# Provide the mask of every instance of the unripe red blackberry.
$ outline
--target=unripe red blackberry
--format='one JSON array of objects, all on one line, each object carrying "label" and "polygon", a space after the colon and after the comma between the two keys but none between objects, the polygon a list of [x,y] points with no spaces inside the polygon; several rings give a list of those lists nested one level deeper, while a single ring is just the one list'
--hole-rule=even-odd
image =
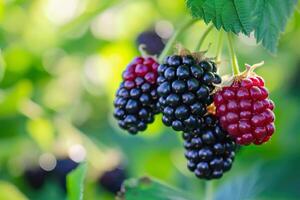
[{"label": "unripe red blackberry", "polygon": [[157,80],[158,84],[157,92],[159,96],[159,105],[160,109],[163,114],[163,122],[166,126],[170,126],[177,131],[189,131],[201,125],[203,116],[207,112],[206,107],[212,103],[213,101],[211,94],[215,88],[214,84],[218,84],[221,83],[221,78],[216,72],[217,70],[214,62],[207,59],[196,59],[190,55],[174,55],[166,58],[164,63],[158,67],[158,72],[159,76]]},{"label": "unripe red blackberry", "polygon": [[148,124],[152,123],[154,120],[154,115],[158,112],[157,103],[157,99],[158,99],[156,90],[157,86],[156,82],[157,76],[157,69],[159,64],[151,57],[137,57],[131,62],[123,73],[123,81],[118,89],[114,103],[115,108],[114,112],[114,116],[118,121],[118,125],[123,129],[127,131],[132,134],[136,134],[137,132],[146,130]]},{"label": "unripe red blackberry", "polygon": [[186,148],[185,157],[187,158],[188,162],[187,166],[189,170],[195,173],[198,178],[210,180],[211,179],[216,179],[221,178],[224,173],[230,170],[235,156],[236,145],[233,139],[229,136],[227,132],[222,129],[216,116],[212,115],[208,115],[203,118],[205,122],[199,127],[190,132],[183,133],[184,144],[185,150]]},{"label": "unripe red blackberry", "polygon": [[237,77],[231,85],[223,88],[214,95],[214,103],[216,107],[216,114],[219,118],[222,126],[236,141],[239,145],[248,145],[252,143],[259,145],[268,141],[274,132],[275,130],[274,122],[275,118],[273,111],[274,107],[273,101],[268,98],[268,91],[264,86],[264,80],[260,77],[253,73],[248,73],[242,75]]}]

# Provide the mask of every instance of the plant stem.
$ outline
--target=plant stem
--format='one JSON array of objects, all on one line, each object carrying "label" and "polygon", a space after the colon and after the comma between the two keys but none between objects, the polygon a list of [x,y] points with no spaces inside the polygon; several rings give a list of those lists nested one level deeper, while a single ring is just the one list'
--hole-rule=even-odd
[{"label": "plant stem", "polygon": [[216,54],[216,62],[219,62],[221,59],[222,51],[223,47],[224,33],[222,30],[220,30],[218,40]]},{"label": "plant stem", "polygon": [[233,73],[234,75],[238,75],[240,73],[237,59],[235,51],[234,51],[232,35],[231,33],[227,33],[228,41],[228,45],[231,56],[232,67]]},{"label": "plant stem", "polygon": [[196,46],[195,51],[196,52],[200,50],[202,45],[203,45],[204,42],[206,38],[212,29],[213,27],[212,23],[211,25],[207,27],[207,28],[204,32]]},{"label": "plant stem", "polygon": [[182,33],[184,31],[190,26],[198,20],[192,19],[188,19],[177,29],[173,35],[169,40],[164,49],[160,55],[158,60],[159,60],[160,64],[161,63],[165,57],[169,54],[172,49],[178,38]]},{"label": "plant stem", "polygon": [[204,200],[213,200],[213,182],[211,181],[206,181],[205,184],[205,196]]}]

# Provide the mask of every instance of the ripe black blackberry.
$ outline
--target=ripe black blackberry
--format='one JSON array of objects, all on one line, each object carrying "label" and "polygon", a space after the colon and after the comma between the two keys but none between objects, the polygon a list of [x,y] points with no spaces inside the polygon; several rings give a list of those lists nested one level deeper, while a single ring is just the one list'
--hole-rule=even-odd
[{"label": "ripe black blackberry", "polygon": [[158,97],[156,92],[157,84],[156,85],[158,63],[154,59],[150,57],[145,58],[141,57],[137,57],[132,63],[128,65],[127,69],[123,73],[123,81],[118,89],[114,103],[115,108],[114,112],[114,116],[118,121],[118,125],[132,134],[136,134],[140,131],[146,130],[148,124],[152,123],[154,120],[154,115],[158,113],[157,102]]},{"label": "ripe black blackberry", "polygon": [[61,158],[57,159],[57,162],[55,167],[51,173],[52,177],[54,177],[58,182],[64,191],[67,191],[67,176],[72,170],[76,169],[79,165],[80,164],[76,162],[67,157],[63,158]]},{"label": "ripe black blackberry", "polygon": [[109,192],[116,194],[121,190],[121,187],[123,183],[127,178],[127,173],[124,167],[120,166],[105,172],[99,179],[98,182],[102,188],[106,189]]},{"label": "ripe black blackberry", "polygon": [[163,50],[165,46],[165,45],[162,38],[153,30],[148,30],[150,31],[145,31],[139,34],[136,40],[136,43],[138,47],[141,45],[145,45],[145,51],[151,55],[159,55]]},{"label": "ripe black blackberry", "polygon": [[186,148],[185,157],[187,158],[188,162],[187,166],[189,170],[195,173],[198,178],[210,180],[211,179],[216,179],[221,178],[224,173],[230,170],[235,156],[236,145],[233,139],[231,139],[227,132],[222,129],[217,118],[212,115],[208,115],[203,118],[204,122],[201,126],[191,132],[187,132],[183,133],[184,144],[185,150]]},{"label": "ripe black blackberry", "polygon": [[182,56],[178,55],[173,55],[165,59],[165,62],[158,67],[158,72],[159,76],[157,80],[158,84],[159,105],[160,109],[163,114],[163,122],[166,126],[170,126],[177,131],[189,131],[194,129],[202,124],[202,118],[208,110],[205,108],[213,102],[212,92],[215,88],[214,84],[221,84],[221,77],[216,73],[217,69],[215,64],[212,60],[206,59],[197,59],[190,55],[186,55]]},{"label": "ripe black blackberry", "polygon": [[32,188],[37,189],[41,189],[44,185],[45,182],[47,178],[48,172],[47,172],[40,167],[32,167],[34,168],[29,168],[25,170],[24,175],[24,177],[27,182]]}]

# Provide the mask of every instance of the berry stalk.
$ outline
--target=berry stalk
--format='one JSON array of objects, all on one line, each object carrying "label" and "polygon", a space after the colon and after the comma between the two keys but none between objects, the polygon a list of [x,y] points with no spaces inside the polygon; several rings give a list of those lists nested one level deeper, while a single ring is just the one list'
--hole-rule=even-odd
[{"label": "berry stalk", "polygon": [[240,73],[239,68],[239,67],[235,51],[234,51],[232,35],[231,33],[227,33],[228,41],[228,45],[231,57],[232,66],[232,70],[234,75],[238,75]]},{"label": "berry stalk", "polygon": [[211,25],[207,27],[207,28],[204,32],[199,41],[197,45],[196,44],[195,52],[199,51],[201,48],[201,47],[203,44],[206,38],[212,29],[213,27],[212,23]]},{"label": "berry stalk", "polygon": [[217,63],[221,60],[221,56],[223,47],[224,33],[221,29],[219,32],[217,47],[216,54],[216,63]]},{"label": "berry stalk", "polygon": [[206,181],[205,184],[205,200],[213,200],[213,182],[211,181]]},{"label": "berry stalk", "polygon": [[160,55],[158,61],[159,59],[159,63],[162,63],[164,58],[169,54],[172,49],[178,38],[182,33],[184,31],[198,20],[192,19],[188,19],[177,29],[173,35],[169,40],[164,49]]}]

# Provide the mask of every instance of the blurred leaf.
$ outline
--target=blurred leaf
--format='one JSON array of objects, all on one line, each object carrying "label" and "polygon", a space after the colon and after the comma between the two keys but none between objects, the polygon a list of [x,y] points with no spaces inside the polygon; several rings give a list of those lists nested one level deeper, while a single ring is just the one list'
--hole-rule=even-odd
[{"label": "blurred leaf", "polygon": [[104,1],[102,0],[100,4],[96,6],[93,6],[93,9],[91,9],[84,13],[67,24],[62,27],[61,29],[61,33],[62,35],[67,34],[71,34],[69,33],[79,28],[82,28],[82,25],[88,22],[92,19],[97,15],[102,12],[109,7],[111,7],[118,1],[116,0],[106,0]]},{"label": "blurred leaf", "polygon": [[23,131],[22,126],[24,122],[23,118],[20,116],[12,116],[14,117],[1,118],[0,121],[0,131],[1,129],[0,136],[1,140],[3,140],[5,138],[10,138],[18,136],[16,135],[21,135]]},{"label": "blurred leaf", "polygon": [[67,177],[67,186],[68,196],[68,200],[82,200],[83,198],[84,185],[84,181],[86,174],[87,168],[87,164],[85,163],[83,164],[82,164],[70,173]]},{"label": "blurred leaf", "polygon": [[15,186],[8,182],[2,181],[0,183],[0,199],[3,200],[28,200],[28,198],[23,195]]},{"label": "blurred leaf", "polygon": [[263,186],[259,180],[259,172],[258,168],[254,168],[256,169],[252,170],[247,174],[240,175],[232,179],[219,188],[215,196],[214,200],[222,200],[226,199],[235,200],[247,200],[254,199],[262,192],[263,188]]},{"label": "blurred leaf", "polygon": [[4,93],[2,98],[0,98],[0,108],[1,106],[0,112],[0,116],[10,116],[15,114],[18,112],[20,104],[22,103],[22,101],[30,97],[33,89],[32,83],[30,81],[26,80],[21,80],[10,89],[7,89]]},{"label": "blurred leaf", "polygon": [[49,150],[53,144],[55,138],[54,133],[54,128],[51,122],[47,119],[42,118],[38,118],[33,120],[28,121],[27,125],[27,129],[31,136],[43,150]]},{"label": "blurred leaf", "polygon": [[123,188],[122,189],[117,198],[119,200],[142,200],[140,199],[147,200],[192,200],[197,198],[193,198],[186,193],[175,188],[173,188],[167,185],[156,180],[151,179],[147,177],[142,177],[144,178],[136,179],[130,179],[124,182]]},{"label": "blurred leaf", "polygon": [[28,198],[31,200],[66,200],[65,193],[62,188],[60,184],[56,184],[58,183],[54,180],[47,180],[42,188],[38,190],[33,190],[33,191],[28,193]]},{"label": "blurred leaf", "polygon": [[17,44],[13,44],[8,48],[4,50],[3,55],[5,59],[6,64],[6,68],[7,72],[11,72],[16,74],[23,75],[32,67],[33,67],[33,54],[26,49],[26,48],[21,45]]},{"label": "blurred leaf", "polygon": [[1,48],[0,51],[0,83],[2,79],[3,79],[5,71],[5,62],[3,58]]}]

